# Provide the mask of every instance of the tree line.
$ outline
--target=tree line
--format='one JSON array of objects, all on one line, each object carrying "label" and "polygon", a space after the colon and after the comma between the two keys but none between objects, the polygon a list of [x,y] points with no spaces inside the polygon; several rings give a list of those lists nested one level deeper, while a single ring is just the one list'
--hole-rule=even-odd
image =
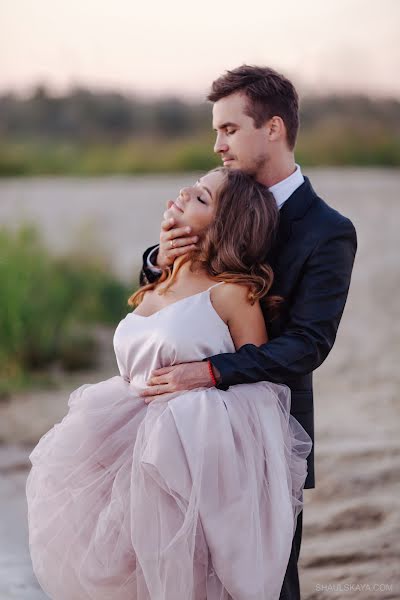
[{"label": "tree line", "polygon": [[[61,95],[52,94],[45,85],[37,85],[25,97],[11,91],[0,94],[0,176],[57,174],[92,175],[119,173],[127,174],[211,169],[217,162],[212,152],[213,133],[211,126],[212,105],[206,101],[188,102],[176,97],[153,98],[148,99],[115,91],[97,91],[78,86]],[[300,108],[300,134],[296,150],[297,158],[305,165],[323,165],[400,166],[400,101],[394,98],[379,99],[361,95],[331,95],[302,97]]]},{"label": "tree line", "polygon": [[[208,102],[188,103],[178,98],[142,99],[113,91],[100,92],[81,87],[74,88],[62,96],[53,95],[45,86],[39,85],[26,97],[21,97],[11,91],[0,95],[0,135],[6,138],[15,139],[34,136],[52,139],[66,139],[95,141],[102,140],[123,141],[136,136],[151,136],[170,137],[195,136],[210,129],[211,119],[211,106]],[[306,97],[302,100],[300,109],[301,127],[306,132],[339,121],[351,129],[364,126],[374,130],[400,135],[400,102],[395,99],[374,99],[360,95],[344,96],[332,95],[323,97]]]}]

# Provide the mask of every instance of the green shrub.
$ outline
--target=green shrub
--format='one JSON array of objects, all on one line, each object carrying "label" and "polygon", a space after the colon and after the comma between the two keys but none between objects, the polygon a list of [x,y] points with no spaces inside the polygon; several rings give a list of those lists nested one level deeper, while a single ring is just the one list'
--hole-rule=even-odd
[{"label": "green shrub", "polygon": [[[14,382],[17,387],[29,379],[28,374],[48,367],[51,363],[58,362],[67,369],[93,366],[96,356],[96,346],[86,328],[98,322],[116,324],[127,313],[127,299],[132,290],[115,279],[103,263],[83,256],[52,257],[43,245],[35,228],[31,226],[23,226],[16,233],[0,228],[0,277],[1,285],[0,308],[0,394],[10,389],[10,382]],[[76,333],[83,324],[85,333]]]},{"label": "green shrub", "polygon": [[72,330],[66,333],[60,341],[59,350],[60,365],[67,371],[73,371],[95,367],[98,357],[98,345],[95,338],[88,332],[78,330],[74,331]]}]

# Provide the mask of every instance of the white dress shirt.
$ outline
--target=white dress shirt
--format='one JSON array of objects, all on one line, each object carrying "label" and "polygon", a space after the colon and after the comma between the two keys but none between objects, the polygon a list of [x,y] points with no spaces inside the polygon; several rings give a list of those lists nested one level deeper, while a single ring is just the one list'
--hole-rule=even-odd
[{"label": "white dress shirt", "polygon": [[[296,164],[296,169],[291,175],[270,187],[269,190],[273,195],[279,209],[281,209],[286,200],[293,194],[296,189],[302,185],[304,181],[304,177],[302,174],[300,166]],[[156,273],[161,273],[160,269],[152,264],[151,258],[154,253],[159,248],[158,244],[149,254],[147,258],[147,267]]]}]

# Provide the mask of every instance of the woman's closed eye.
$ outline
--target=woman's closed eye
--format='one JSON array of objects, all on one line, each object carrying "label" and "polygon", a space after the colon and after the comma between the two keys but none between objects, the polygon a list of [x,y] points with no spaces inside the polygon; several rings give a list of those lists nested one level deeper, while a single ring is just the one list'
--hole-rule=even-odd
[{"label": "woman's closed eye", "polygon": [[197,198],[201,203],[206,204],[206,202],[199,196],[197,196]]}]

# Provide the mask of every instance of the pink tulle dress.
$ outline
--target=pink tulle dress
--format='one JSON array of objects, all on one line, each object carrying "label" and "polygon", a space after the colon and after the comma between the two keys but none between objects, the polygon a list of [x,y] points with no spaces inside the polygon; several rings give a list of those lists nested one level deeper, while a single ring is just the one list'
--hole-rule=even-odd
[{"label": "pink tulle dress", "polygon": [[34,571],[43,590],[55,600],[278,600],[288,561],[297,517],[302,508],[302,492],[307,472],[306,459],[311,450],[312,440],[290,413],[290,389],[267,381],[232,386],[225,392],[212,387],[172,393],[146,404],[139,394],[153,369],[183,362],[198,361],[213,354],[235,351],[230,331],[212,305],[211,288],[180,300],[147,317],[130,312],[117,326],[114,336],[114,347],[120,374],[98,383],[86,383],[70,393],[68,414],[40,439],[30,456],[32,467],[26,484],[30,550]]}]

